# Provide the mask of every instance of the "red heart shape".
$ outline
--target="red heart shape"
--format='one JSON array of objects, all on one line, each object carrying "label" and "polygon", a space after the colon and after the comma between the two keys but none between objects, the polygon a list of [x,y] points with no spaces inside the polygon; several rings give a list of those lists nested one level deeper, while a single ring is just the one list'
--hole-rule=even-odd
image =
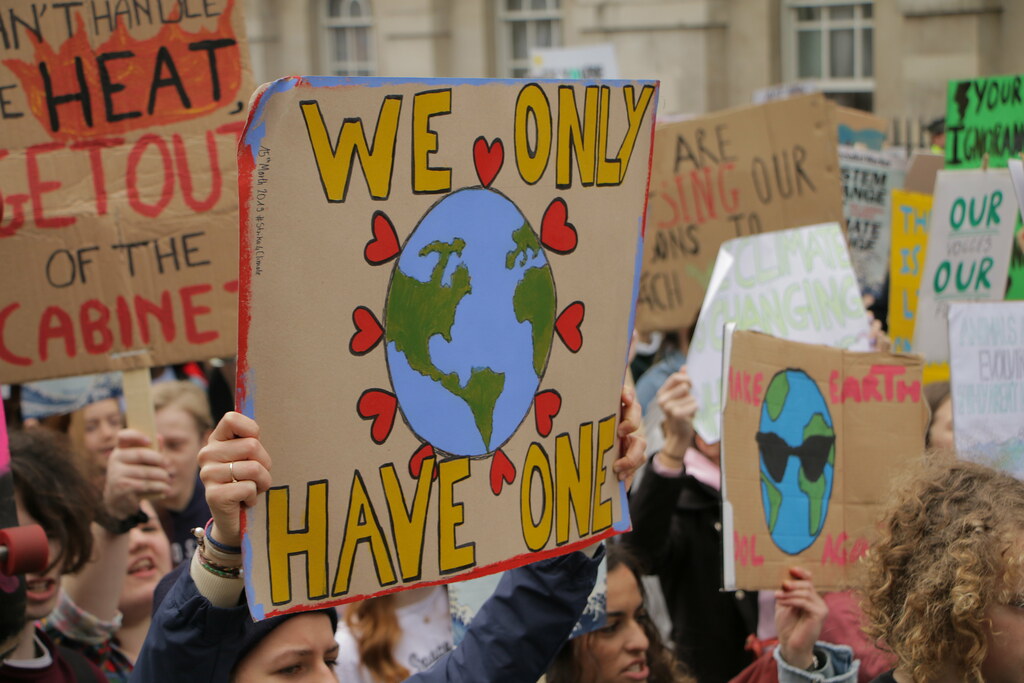
[{"label": "red heart shape", "polygon": [[373,349],[383,339],[383,329],[374,314],[367,307],[359,306],[353,310],[352,319],[356,330],[350,341],[350,352],[355,355],[364,355]]},{"label": "red heart shape", "polygon": [[510,484],[515,481],[516,473],[515,467],[506,455],[499,448],[494,454],[492,458],[490,470],[490,483],[491,489],[494,495],[500,495],[505,482]]},{"label": "red heart shape", "polygon": [[[413,478],[419,478],[424,460],[435,457],[435,452],[430,443],[424,443],[413,455],[410,460],[408,465],[410,474]],[[434,463],[432,479],[435,480],[438,478],[438,468],[436,462]]]},{"label": "red heart shape", "polygon": [[379,265],[392,259],[400,253],[400,247],[394,226],[386,214],[378,209],[373,215],[371,224],[373,237],[366,245],[364,249],[364,258],[372,265]]},{"label": "red heart shape", "polygon": [[578,352],[582,345],[581,325],[584,319],[585,309],[583,302],[575,301],[567,306],[559,316],[555,324],[556,332],[568,349],[574,353]]},{"label": "red heart shape", "polygon": [[475,141],[473,147],[474,165],[479,179],[484,187],[489,187],[503,165],[504,155],[503,143],[499,137],[489,144],[484,137],[480,136]]},{"label": "red heart shape", "polygon": [[555,390],[547,390],[536,394],[534,405],[536,427],[538,432],[542,437],[546,437],[551,433],[553,426],[553,419],[560,411],[562,401],[559,392]]},{"label": "red heart shape", "polygon": [[577,232],[573,224],[567,221],[567,206],[564,200],[560,198],[555,198],[546,209],[542,219],[540,239],[543,245],[559,254],[568,254],[576,249],[578,238]]},{"label": "red heart shape", "polygon": [[397,408],[397,400],[394,394],[380,389],[367,389],[360,397],[357,403],[357,411],[360,417],[367,420],[372,420],[371,431],[371,438],[375,443],[380,444],[384,443],[388,437],[393,427]]}]

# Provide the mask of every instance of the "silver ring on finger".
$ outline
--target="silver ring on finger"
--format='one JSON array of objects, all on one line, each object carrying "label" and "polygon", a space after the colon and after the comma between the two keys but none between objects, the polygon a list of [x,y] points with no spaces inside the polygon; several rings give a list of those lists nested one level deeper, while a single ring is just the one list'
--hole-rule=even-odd
[{"label": "silver ring on finger", "polygon": [[233,466],[234,462],[233,461],[228,463],[229,467],[229,472],[231,479],[232,483],[238,483],[238,481],[233,472]]}]

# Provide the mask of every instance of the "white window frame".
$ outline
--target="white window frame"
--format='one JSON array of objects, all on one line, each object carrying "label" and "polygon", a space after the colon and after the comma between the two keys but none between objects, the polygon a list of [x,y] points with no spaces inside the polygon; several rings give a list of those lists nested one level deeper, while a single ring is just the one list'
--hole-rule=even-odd
[{"label": "white window frame", "polygon": [[[532,5],[537,0],[521,0],[522,9],[512,10],[506,8],[510,0],[495,0],[496,8],[496,42],[497,50],[496,61],[500,77],[512,77],[517,69],[522,69],[525,77],[530,71],[529,55],[516,60],[513,56],[512,26],[517,23],[525,23],[527,35],[527,52],[534,47],[562,47],[562,32],[564,21],[563,0],[543,0],[547,6],[542,9],[533,9]],[[537,23],[541,21],[553,21],[552,45],[548,46],[539,46],[536,41]]]},{"label": "white window frame", "polygon": [[[872,0],[786,0],[781,13],[783,80],[788,83],[798,81],[810,84],[827,93],[838,93],[875,92],[875,76],[864,76],[861,72],[864,65],[862,29],[872,28],[872,46],[878,38],[875,28],[875,11],[877,3]],[[834,29],[854,29],[854,78],[834,78],[830,76],[830,32]],[[818,27],[821,32],[821,78],[800,78],[799,72],[798,33],[801,25]],[[853,19],[830,19],[828,10],[831,6],[872,5],[872,18],[864,19],[860,10],[856,8]],[[812,22],[800,22],[797,18],[797,10],[802,8],[816,8],[821,10],[821,18]],[[872,55],[873,70],[877,70],[877,65]]]},{"label": "white window frame", "polygon": [[[376,54],[376,33],[374,29],[373,0],[340,0],[343,16],[330,16],[329,12],[331,0],[320,0],[320,22],[323,37],[321,55],[324,72],[330,75],[365,76],[372,76],[377,74]],[[350,58],[346,60],[336,60],[335,55],[335,40],[334,33],[337,29],[347,33],[347,50]],[[359,31],[366,31],[368,50],[368,59],[360,61],[354,57],[354,45],[355,37]],[[353,4],[361,6],[365,11],[363,15],[358,17],[347,16],[346,10]]]}]

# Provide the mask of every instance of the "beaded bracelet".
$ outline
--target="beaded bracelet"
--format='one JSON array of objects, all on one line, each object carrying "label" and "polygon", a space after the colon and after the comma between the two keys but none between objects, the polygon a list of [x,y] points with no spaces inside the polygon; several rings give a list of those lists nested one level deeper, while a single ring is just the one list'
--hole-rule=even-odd
[{"label": "beaded bracelet", "polygon": [[241,567],[231,568],[222,568],[212,564],[200,558],[199,563],[203,569],[219,577],[229,579],[236,579],[240,578],[242,569]]},{"label": "beaded bracelet", "polygon": [[210,533],[213,522],[213,518],[211,517],[204,527],[204,531],[205,539],[215,548],[225,553],[234,554],[241,554],[241,546],[231,546],[218,542]]}]

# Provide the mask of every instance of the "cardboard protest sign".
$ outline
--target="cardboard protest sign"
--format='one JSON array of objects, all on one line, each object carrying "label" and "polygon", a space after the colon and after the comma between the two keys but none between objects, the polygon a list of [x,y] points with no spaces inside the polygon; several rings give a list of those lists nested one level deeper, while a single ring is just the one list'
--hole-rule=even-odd
[{"label": "cardboard protest sign", "polygon": [[254,617],[345,602],[413,586],[483,575],[575,549],[629,527],[623,489],[610,472],[619,447],[615,434],[638,274],[657,85],[646,81],[563,82],[295,78],[278,81],[257,94],[238,157],[243,197],[239,370],[240,406],[257,419],[275,464],[273,489],[246,513],[246,591]]},{"label": "cardboard protest sign", "polygon": [[949,338],[953,418],[956,447],[961,457],[1002,469],[1019,478],[1024,478],[1024,302],[1006,302],[952,303],[949,308]]},{"label": "cardboard protest sign", "polygon": [[903,189],[912,192],[930,195],[934,194],[934,187],[937,173],[945,167],[945,160],[943,155],[917,150],[912,153],[907,165],[907,169],[904,179]]},{"label": "cardboard protest sign", "polygon": [[823,95],[809,95],[733,110],[657,128],[648,227],[637,312],[637,327],[643,331],[677,329],[694,324],[720,244],[731,238],[829,221],[841,222],[843,214],[833,119]]},{"label": "cardboard protest sign", "polygon": [[867,348],[869,331],[868,321],[845,243],[838,224],[825,224],[730,240],[722,245],[688,352],[687,366],[699,407],[694,423],[697,433],[708,443],[718,442],[720,437],[722,350],[722,332],[727,323],[734,322],[738,329],[762,331],[783,338],[846,348]]},{"label": "cardboard protest sign", "polygon": [[752,104],[758,104],[785,99],[795,96],[820,92],[820,88],[816,84],[806,81],[794,81],[755,89],[752,94]]},{"label": "cardboard protest sign", "polygon": [[862,293],[878,299],[882,296],[888,272],[891,239],[890,220],[890,192],[901,185],[903,172],[899,160],[892,155],[840,145],[839,154],[847,235],[851,260]]},{"label": "cardboard protest sign", "polygon": [[890,271],[888,333],[892,341],[893,351],[911,353],[921,278],[924,267],[928,241],[928,233],[932,204],[932,196],[898,189],[891,193],[892,210],[891,214],[892,240]]},{"label": "cardboard protest sign", "polygon": [[[1022,90],[1024,75],[1019,74],[948,82],[946,133],[946,168],[973,169],[987,165],[993,168],[1005,167],[1009,158],[1024,152],[1024,100]],[[1009,283],[1005,299],[1024,300],[1024,229],[1018,216],[1009,274]]]},{"label": "cardboard protest sign", "polygon": [[887,484],[906,464],[922,455],[927,417],[921,398],[923,361],[917,356],[854,352],[781,340],[764,334],[735,331],[728,345],[721,457],[722,477],[725,590],[775,589],[784,578],[789,567],[796,565],[812,569],[817,590],[845,589],[854,583],[856,563],[867,551],[887,495]]},{"label": "cardboard protest sign", "polygon": [[882,151],[887,137],[889,125],[886,119],[867,112],[847,107],[835,105],[834,110],[838,128],[838,141],[840,145],[864,147],[871,150]]},{"label": "cardboard protest sign", "polygon": [[913,348],[932,362],[946,362],[949,358],[947,315],[948,303],[955,300],[1002,300],[1005,292],[1016,213],[1011,180],[1007,171],[945,171],[938,172],[924,271],[922,278]]},{"label": "cardboard protest sign", "polygon": [[614,79],[620,77],[614,44],[609,43],[593,45],[552,48],[530,48],[530,76],[534,78],[565,79],[593,78]]},{"label": "cardboard protest sign", "polygon": [[[492,574],[486,576],[448,585],[448,595],[454,644],[458,647],[470,625],[485,602],[496,590],[502,574]],[[570,634],[569,639],[588,633],[604,626],[607,621],[606,599],[607,593],[607,560],[599,563],[597,579],[583,612]]]},{"label": "cardboard protest sign", "polygon": [[0,265],[4,285],[0,298],[0,382],[15,382],[165,364],[234,353],[237,286],[235,152],[251,87],[240,0],[212,0],[201,3],[44,3],[16,0],[5,5],[0,42]]}]

